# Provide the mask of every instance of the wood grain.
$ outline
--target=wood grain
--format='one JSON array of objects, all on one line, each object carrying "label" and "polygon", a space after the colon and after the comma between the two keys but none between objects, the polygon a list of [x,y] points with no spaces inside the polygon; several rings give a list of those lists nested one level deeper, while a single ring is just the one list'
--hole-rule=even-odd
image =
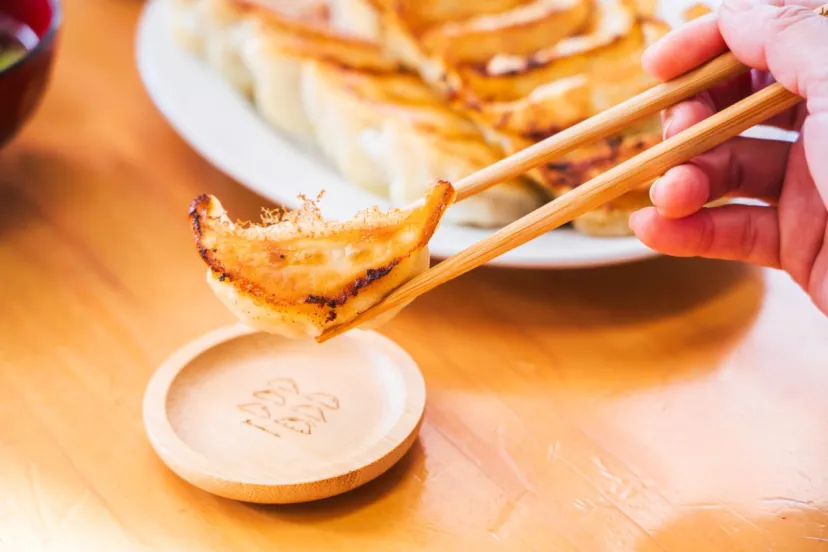
[{"label": "wood grain", "polygon": [[134,1],[68,0],[55,80],[33,124],[0,155],[0,260],[5,268],[0,310],[0,548],[4,552],[85,552],[101,550],[171,552],[270,552],[274,550],[402,552],[467,547],[478,551],[823,552],[828,545],[828,322],[786,275],[732,263],[662,259],[613,268],[571,271],[476,270],[423,296],[389,325],[386,333],[410,353],[423,370],[429,397],[420,438],[399,464],[377,480],[347,495],[303,506],[260,507],[213,497],[176,477],[155,454],[143,430],[140,403],[151,374],[168,355],[191,339],[234,320],[203,283],[203,264],[193,249],[185,212],[191,199],[201,192],[216,194],[240,219],[256,218],[262,202],[198,158],[167,126],[143,93],[133,62],[134,23],[143,4]]},{"label": "wood grain", "polygon": [[311,340],[293,340],[234,324],[212,331],[182,346],[161,365],[146,388],[143,415],[148,436],[156,452],[174,472],[197,487],[218,496],[258,504],[292,504],[314,501],[346,493],[384,474],[411,449],[423,420],[426,396],[424,380],[415,362],[394,343],[374,332],[362,333],[321,348]]}]

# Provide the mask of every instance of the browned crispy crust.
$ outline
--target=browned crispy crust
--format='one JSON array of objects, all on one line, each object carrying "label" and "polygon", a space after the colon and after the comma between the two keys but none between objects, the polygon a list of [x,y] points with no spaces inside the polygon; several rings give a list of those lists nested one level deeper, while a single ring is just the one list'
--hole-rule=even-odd
[{"label": "browned crispy crust", "polygon": [[[662,140],[659,116],[654,116],[617,134],[581,147],[534,169],[527,173],[531,179],[554,197],[559,195],[588,181],[605,171],[633,157],[657,144]],[[536,135],[522,136],[497,135],[495,140],[508,154],[512,154],[548,137],[545,132]]]},{"label": "browned crispy crust", "polygon": [[[346,303],[348,299],[357,295],[360,290],[390,274],[395,267],[415,252],[425,248],[436,229],[445,210],[454,201],[455,190],[449,182],[440,180],[436,183],[442,188],[442,193],[431,209],[418,243],[403,255],[395,258],[383,266],[370,268],[362,275],[351,282],[337,294],[332,296],[310,295],[304,298],[303,303],[318,305],[322,308],[332,309]],[[225,266],[216,256],[217,250],[205,247],[203,242],[205,223],[209,217],[208,212],[211,201],[210,195],[202,194],[194,199],[189,209],[189,216],[196,246],[200,256],[214,274],[219,274],[219,281],[231,283],[236,289],[274,306],[284,306],[290,304],[276,299],[273,294],[269,293],[260,285],[247,279],[239,272]],[[329,321],[336,317],[336,313],[331,311]]]},{"label": "browned crispy crust", "polygon": [[[210,196],[206,194],[201,194],[192,201],[188,212],[195,241],[201,258],[209,265],[213,268],[213,262],[211,259],[210,250],[203,247],[202,241],[203,237],[202,222],[206,217],[207,208],[210,202]],[[214,249],[211,253],[215,253]]]},{"label": "browned crispy crust", "polygon": [[646,134],[617,135],[600,140],[593,144],[583,147],[560,159],[546,164],[538,169],[542,184],[554,191],[563,191],[579,186],[609,169],[632,158],[660,142],[662,137],[654,131]]},{"label": "browned crispy crust", "polygon": [[[629,32],[598,34],[595,49],[572,56],[532,53],[523,57],[523,64],[500,68],[496,74],[489,74],[489,62],[473,61],[458,63],[435,57],[400,13],[390,13],[386,5],[386,16],[396,29],[413,44],[419,58],[419,69],[424,79],[443,95],[449,105],[475,123],[487,139],[508,155],[546,138],[590,116],[601,104],[624,100],[623,93],[633,94],[649,85],[648,78],[631,61],[649,43],[668,30],[667,25],[653,18],[652,2],[648,0],[621,0],[619,10],[630,17]],[[640,153],[661,141],[661,125],[656,121],[636,129],[627,129],[618,135],[587,145],[530,172],[531,180],[553,198],[581,185],[599,174]],[[547,82],[559,81],[583,74],[589,85],[599,87],[606,80],[607,92],[581,104],[578,94],[589,92],[574,86],[571,93],[562,92],[563,105],[567,106],[568,119],[557,114],[556,109],[565,110],[560,102],[545,108],[540,100],[536,107],[517,104]],[[648,200],[647,185],[599,208],[593,217],[595,224],[577,226],[592,233],[602,224],[600,216],[620,220],[629,212],[641,207]],[[601,63],[592,67],[592,56],[601,56]],[[602,23],[596,11],[595,30]],[[623,226],[613,223],[613,233]],[[615,17],[610,11],[606,17]],[[586,29],[585,36],[593,31]]]}]

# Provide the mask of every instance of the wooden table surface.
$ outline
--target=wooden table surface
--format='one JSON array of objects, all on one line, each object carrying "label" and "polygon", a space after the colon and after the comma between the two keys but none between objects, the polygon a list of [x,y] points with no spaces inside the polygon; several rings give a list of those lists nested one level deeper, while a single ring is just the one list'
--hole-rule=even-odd
[{"label": "wooden table surface", "polygon": [[134,63],[134,25],[143,4],[134,0],[70,0],[65,8],[65,27],[53,84],[33,123],[0,155],[0,262],[4,267],[0,311],[0,551],[99,551],[448,550],[460,545],[472,550],[613,551],[828,551],[828,322],[784,274],[733,264],[695,260],[661,259],[614,268],[556,272],[480,269],[419,299],[384,331],[414,356],[426,378],[430,401],[420,439],[403,461],[378,480],[350,494],[314,504],[288,507],[258,507],[211,497],[176,478],[157,458],[145,438],[141,416],[142,393],[155,366],[185,341],[233,320],[203,283],[203,266],[193,248],[186,217],[189,200],[202,191],[218,194],[235,217],[256,216],[263,201],[212,168],[175,135],[144,94]]}]

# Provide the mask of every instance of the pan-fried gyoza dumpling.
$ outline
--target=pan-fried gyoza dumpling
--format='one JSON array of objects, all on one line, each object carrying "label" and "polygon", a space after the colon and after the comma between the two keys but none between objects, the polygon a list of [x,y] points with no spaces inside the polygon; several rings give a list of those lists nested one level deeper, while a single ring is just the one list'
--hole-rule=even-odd
[{"label": "pan-fried gyoza dumpling", "polygon": [[[661,127],[660,120],[657,116],[630,127],[619,134],[578,149],[541,168],[543,180],[553,196],[557,197],[586,182],[615,166],[636,156],[661,141]],[[573,221],[573,226],[582,233],[593,236],[602,237],[626,236],[630,234],[629,217],[632,213],[650,205],[649,192],[651,181],[604,204],[601,208],[586,213]]]},{"label": "pan-fried gyoza dumpling", "polygon": [[[315,338],[329,327],[350,321],[359,314],[379,302],[392,291],[429,267],[428,243],[446,209],[454,201],[454,189],[450,183],[438,180],[429,190],[424,200],[411,207],[383,212],[377,209],[365,210],[349,221],[324,221],[313,201],[306,201],[304,208],[294,211],[282,211],[265,216],[262,225],[236,225],[229,219],[217,198],[205,195],[194,200],[190,213],[196,244],[203,259],[208,266],[207,280],[217,297],[242,321],[259,330],[292,338]],[[370,322],[372,327],[385,323],[398,313],[400,308]]]},{"label": "pan-fried gyoza dumpling", "polygon": [[[390,198],[393,206],[405,206],[422,196],[429,181],[459,179],[498,160],[503,154],[485,142],[474,124],[451,109],[413,73],[373,73],[348,69],[335,64],[316,62],[305,66],[304,92],[307,111],[317,126],[317,141],[349,181],[373,193]],[[542,197],[530,183],[521,179],[501,184],[453,206],[445,215],[445,220],[453,223],[485,227],[506,225],[543,204]]]},{"label": "pan-fried gyoza dumpling", "polygon": [[339,31],[373,43],[378,43],[380,39],[380,26],[379,15],[371,0],[330,0],[331,26]]},{"label": "pan-fried gyoza dumpling", "polygon": [[[636,156],[661,140],[661,126],[659,116],[654,116],[630,126],[620,133],[579,148],[528,172],[527,176],[538,182],[551,198],[556,198],[595,177],[616,165]],[[650,182],[605,204],[601,207],[578,217],[572,222],[575,229],[587,235],[601,237],[627,236],[630,232],[628,221],[630,213],[650,205],[649,194]],[[491,133],[492,140],[498,141],[507,153],[513,153],[531,145],[532,141],[503,134]]]},{"label": "pan-fried gyoza dumpling", "polygon": [[244,5],[226,0],[201,0],[204,4],[204,15],[203,26],[205,35],[203,51],[206,62],[229,84],[234,87],[245,96],[249,96],[252,92],[252,79],[249,69],[240,57],[241,50],[249,36],[252,23],[248,8]]},{"label": "pan-fried gyoza dumpling", "polygon": [[[598,113],[656,83],[640,68],[640,58],[645,48],[668,31],[667,25],[642,15],[633,0],[598,0],[592,1],[558,0],[549,4],[532,0],[525,0],[500,13],[487,13],[462,21],[431,22],[424,30],[417,28],[425,24],[418,17],[423,8],[415,0],[385,0],[384,39],[390,43],[389,49],[401,59],[413,61],[426,81],[445,92],[457,107],[476,115],[481,123],[496,130],[526,136],[548,135]],[[559,34],[540,33],[537,29],[559,17],[570,18],[578,22]],[[521,41],[507,40],[517,21],[515,13],[527,13],[538,16],[520,30]],[[447,28],[453,29],[451,46],[438,46],[428,37],[445,34]],[[446,53],[468,39],[471,45],[469,53],[462,55]],[[398,36],[406,36],[410,43],[403,47],[397,47]],[[487,43],[498,44],[509,43],[495,49],[486,47]],[[480,20],[488,21],[486,25],[472,24]],[[411,1],[410,14],[403,8]]]},{"label": "pan-fried gyoza dumpling", "polygon": [[242,51],[250,36],[254,21],[263,13],[281,19],[286,25],[299,27],[319,25],[328,19],[328,8],[326,0],[267,0],[266,4],[259,4],[253,0],[165,0],[168,8],[169,22],[175,38],[191,52],[201,57],[226,81],[244,95],[250,96],[253,84],[249,68],[242,58]]},{"label": "pan-fried gyoza dumpling", "polygon": [[[640,57],[646,47],[666,32],[666,25],[640,18],[631,4],[617,0],[602,0],[587,30],[582,34],[567,38],[527,59],[505,56],[492,59],[484,71],[479,68],[462,68],[460,79],[468,86],[467,91],[481,103],[478,120],[510,145],[506,152],[513,152],[599,113],[653,86],[656,82],[640,68]],[[578,149],[531,172],[530,176],[547,189],[554,198],[584,183],[601,173],[651,147],[661,140],[662,129],[658,117],[653,117],[614,136]],[[576,229],[588,235],[605,237],[630,235],[628,220],[631,213],[650,204],[648,184],[577,218],[573,223]]]},{"label": "pan-fried gyoza dumpling", "polygon": [[279,130],[304,138],[312,138],[313,129],[304,110],[301,98],[301,67],[306,60],[326,59],[367,70],[393,71],[398,65],[386,59],[376,45],[336,32],[329,24],[329,7],[326,0],[268,0],[264,2],[253,0],[165,0],[169,3],[173,33],[179,42],[204,59],[224,80],[253,101],[258,111],[265,120]]},{"label": "pan-fried gyoza dumpling", "polygon": [[655,80],[640,68],[640,58],[644,50],[668,30],[665,24],[640,19],[633,7],[622,0],[602,0],[584,33],[567,38],[530,56],[497,55],[484,65],[459,67],[457,79],[464,84],[463,92],[468,100],[481,103],[481,118],[498,131],[527,136],[549,135],[599,113],[656,84]]},{"label": "pan-fried gyoza dumpling", "polygon": [[[410,121],[386,119],[379,133],[372,139],[376,142],[372,149],[378,160],[384,164],[390,181],[389,195],[393,205],[408,205],[424,193],[427,183],[437,179],[457,181],[499,160],[503,156],[493,146],[474,136],[464,140],[456,137],[441,135]],[[521,178],[501,183],[455,204],[444,216],[445,221],[460,225],[478,227],[499,227],[504,226],[530,213],[545,202],[545,197],[529,182]]]},{"label": "pan-fried gyoza dumpling", "polygon": [[458,2],[451,0],[424,1],[416,0],[372,0],[372,4],[380,13],[382,40],[393,54],[409,65],[423,70],[427,66],[426,72],[437,81],[439,71],[453,65],[481,63],[496,55],[504,53],[526,55],[578,31],[586,22],[592,7],[592,0],[493,0],[469,2]]},{"label": "pan-fried gyoza dumpling", "polygon": [[367,72],[392,73],[397,69],[398,64],[386,58],[377,46],[360,39],[336,33],[328,26],[301,25],[262,10],[252,23],[248,38],[242,51],[242,59],[252,74],[254,102],[262,116],[277,129],[306,138],[313,138],[315,134],[302,94],[302,74],[304,64],[320,60]]},{"label": "pan-fried gyoza dumpling", "polygon": [[[576,32],[584,26],[590,13],[591,0],[527,0],[498,13],[480,13],[468,18],[446,21],[430,26],[417,38],[428,53],[453,63],[468,63],[487,62],[493,55],[503,54],[528,55]],[[414,6],[420,2],[408,2]]]},{"label": "pan-fried gyoza dumpling", "polygon": [[204,53],[205,30],[204,25],[206,16],[204,12],[207,3],[202,0],[167,0],[165,3],[167,24],[175,41],[196,56],[202,57]]},{"label": "pan-fried gyoza dumpling", "polygon": [[[576,2],[559,2],[561,21],[572,21],[572,27],[543,44],[540,36],[522,38],[522,43],[498,50],[485,45],[496,44],[509,34],[515,13],[552,5],[525,0],[519,0],[499,10],[485,11],[460,21],[425,21],[421,14],[428,11],[415,0],[410,0],[410,12],[401,9],[409,0],[373,0],[384,22],[383,37],[392,52],[406,62],[414,64],[424,79],[443,94],[453,107],[475,122],[487,139],[506,153],[513,153],[605,110],[654,85],[655,81],[641,69],[640,60],[643,50],[667,31],[667,25],[651,19],[649,0],[590,0],[586,11]],[[661,140],[660,124],[649,124],[582,148],[531,172],[529,176],[555,197],[583,183],[591,176],[622,162],[628,154],[637,153]],[[573,223],[577,229],[591,235],[630,235],[627,219],[630,212],[647,204],[647,186],[581,217]],[[447,27],[455,34],[467,31],[482,47],[473,53],[452,54],[427,38],[435,32],[443,33]],[[544,27],[537,19],[525,32]],[[472,26],[468,22],[482,19],[491,24]],[[466,8],[473,9],[476,4],[468,3]]]},{"label": "pan-fried gyoza dumpling", "polygon": [[350,183],[378,196],[388,198],[388,180],[382,164],[372,156],[365,141],[367,136],[382,125],[383,118],[392,117],[431,118],[437,126],[444,122],[449,125],[464,124],[473,130],[471,123],[448,111],[437,99],[434,93],[415,74],[396,72],[370,72],[357,70],[326,62],[309,62],[304,66],[302,88],[304,106],[315,129],[316,141],[320,148],[334,163],[338,170]]},{"label": "pan-fried gyoza dumpling", "polygon": [[[200,30],[214,67],[237,88],[248,91],[259,114],[276,129],[315,143],[349,183],[381,197],[389,198],[389,184],[395,182],[392,205],[402,207],[421,195],[429,181],[463,176],[498,158],[498,151],[486,144],[476,125],[451,107],[415,73],[402,70],[399,63],[387,57],[379,45],[359,36],[360,32],[336,28],[336,19],[357,21],[369,14],[375,0],[338,0],[329,5],[330,14],[317,7],[321,0],[299,0],[292,10],[281,8],[278,0],[273,4],[256,3],[252,0],[166,0],[183,4],[200,3]],[[451,222],[487,227],[505,225],[542,204],[543,197],[528,180],[521,179],[495,187],[453,208],[448,216]],[[397,137],[393,121],[416,129],[411,137]],[[389,152],[388,143],[405,148]],[[400,160],[400,167],[389,164],[388,159]],[[387,120],[392,130],[385,132],[382,127]],[[378,146],[385,154],[377,157]],[[417,151],[405,149],[416,145]]]}]

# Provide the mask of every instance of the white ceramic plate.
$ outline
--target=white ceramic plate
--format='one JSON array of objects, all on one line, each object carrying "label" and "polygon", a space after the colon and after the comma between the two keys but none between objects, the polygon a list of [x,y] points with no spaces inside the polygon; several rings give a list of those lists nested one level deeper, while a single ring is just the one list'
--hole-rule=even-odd
[{"label": "white ceramic plate", "polygon": [[[218,168],[245,186],[273,202],[292,207],[299,207],[299,193],[313,198],[322,190],[326,191],[321,206],[324,216],[339,219],[348,219],[360,210],[375,205],[388,208],[386,201],[349,185],[312,149],[296,143],[274,130],[258,116],[252,105],[225,83],[204,64],[180,47],[167,32],[164,6],[155,0],[146,4],[137,33],[137,58],[140,75],[152,100],[176,131],[201,155]],[[568,229],[560,229],[542,236],[494,260],[488,264],[527,268],[569,268],[607,265],[628,262],[654,256],[654,252],[634,238],[591,238]],[[493,233],[489,230],[456,226],[443,223],[430,242],[431,255],[445,259]]]}]

